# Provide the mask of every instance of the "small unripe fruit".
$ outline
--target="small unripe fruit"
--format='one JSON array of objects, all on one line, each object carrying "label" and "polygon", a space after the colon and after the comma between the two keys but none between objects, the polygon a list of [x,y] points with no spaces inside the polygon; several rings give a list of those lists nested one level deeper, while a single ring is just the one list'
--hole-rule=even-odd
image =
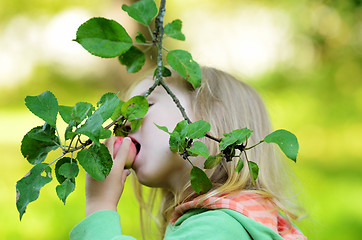
[{"label": "small unripe fruit", "polygon": [[[125,168],[128,169],[132,167],[133,163],[137,153],[137,150],[135,145],[131,140],[131,143],[127,157],[125,164]],[[123,141],[124,137],[117,137],[114,143],[113,150],[113,158],[115,159],[116,156],[121,145]]]}]

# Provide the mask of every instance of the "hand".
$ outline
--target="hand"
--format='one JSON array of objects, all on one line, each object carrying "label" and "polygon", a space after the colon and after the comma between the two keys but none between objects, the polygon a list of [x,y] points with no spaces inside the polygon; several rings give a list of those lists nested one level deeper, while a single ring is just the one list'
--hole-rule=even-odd
[{"label": "hand", "polygon": [[[117,211],[117,207],[118,203],[123,191],[126,178],[131,172],[128,170],[124,169],[125,164],[128,154],[131,143],[131,138],[125,138],[122,143],[121,146],[113,159],[113,165],[110,174],[102,181],[98,181],[94,179],[88,174],[86,174],[86,182],[85,186],[86,196],[86,217],[93,213],[97,211],[104,210],[110,210]],[[112,135],[109,139],[107,139],[104,143],[107,147],[111,155],[114,156],[113,152],[113,148],[116,137]]]}]

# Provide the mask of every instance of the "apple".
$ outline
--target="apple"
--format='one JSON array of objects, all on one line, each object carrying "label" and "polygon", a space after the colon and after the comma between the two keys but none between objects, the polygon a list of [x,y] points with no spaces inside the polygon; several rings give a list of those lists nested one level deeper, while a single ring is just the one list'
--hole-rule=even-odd
[{"label": "apple", "polygon": [[[133,163],[137,153],[137,150],[135,145],[132,141],[130,147],[128,154],[125,164],[125,168],[128,169],[132,167]],[[121,145],[123,141],[124,137],[117,137],[114,143],[113,150],[113,158],[115,158]]]}]

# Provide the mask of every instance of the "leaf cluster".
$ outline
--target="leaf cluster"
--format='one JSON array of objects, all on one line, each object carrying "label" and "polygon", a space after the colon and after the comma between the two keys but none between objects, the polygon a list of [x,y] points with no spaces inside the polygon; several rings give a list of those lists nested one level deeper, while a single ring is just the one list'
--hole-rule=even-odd
[{"label": "leaf cluster", "polygon": [[204,142],[198,141],[193,141],[196,139],[202,138],[209,132],[211,127],[209,123],[205,121],[201,120],[188,124],[187,120],[183,120],[178,123],[171,133],[165,126],[159,126],[155,124],[159,129],[164,131],[170,135],[169,142],[170,147],[171,151],[179,153],[183,158],[191,163],[192,167],[190,174],[190,178],[191,184],[196,193],[200,194],[205,193],[210,190],[212,186],[211,182],[203,170],[198,167],[193,165],[193,164],[189,159],[190,156],[195,157],[200,155],[206,158],[210,157],[209,156],[209,152],[207,147]]},{"label": "leaf cluster", "polygon": [[[107,93],[101,96],[95,108],[91,103],[83,102],[79,102],[72,106],[67,106],[59,105],[57,100],[53,93],[47,91],[37,96],[29,96],[25,98],[25,103],[29,110],[34,114],[45,121],[44,126],[38,126],[30,130],[23,138],[21,144],[21,152],[30,164],[35,165],[30,172],[17,182],[16,188],[18,196],[17,202],[17,206],[21,219],[28,204],[37,199],[41,187],[52,180],[51,171],[51,164],[55,162],[55,173],[59,184],[56,188],[56,192],[60,200],[65,203],[68,196],[75,188],[75,179],[78,175],[79,171],[79,165],[96,180],[103,180],[109,173],[112,167],[113,161],[106,146],[99,141],[102,139],[109,138],[112,132],[108,129],[111,125],[104,127],[103,124],[110,119],[123,129],[126,121],[131,123],[131,131],[136,131],[141,124],[143,118],[148,110],[148,103],[145,97],[141,96],[135,96],[126,102],[120,101],[116,93]],[[58,112],[63,121],[68,124],[63,136],[59,135],[57,127],[57,120]],[[50,163],[45,163],[48,153],[61,148],[62,155]],[[74,158],[73,153],[77,151],[79,151]],[[81,141],[85,138],[89,139],[84,142]],[[65,154],[72,154],[67,158]],[[41,175],[45,172],[46,176]],[[113,129],[117,132],[117,128]]]},{"label": "leaf cluster", "polygon": [[[194,157],[201,156],[205,159],[203,169],[211,169],[220,164],[223,159],[227,162],[233,161],[233,158],[238,157],[238,161],[235,170],[236,172],[240,172],[244,166],[244,161],[241,157],[244,152],[250,176],[252,182],[254,185],[259,173],[259,168],[257,163],[248,160],[246,151],[251,149],[263,142],[270,143],[276,143],[281,149],[287,157],[294,161],[296,161],[299,146],[295,135],[286,130],[277,130],[267,136],[257,144],[249,148],[246,148],[248,139],[253,131],[247,128],[233,130],[232,132],[224,134],[219,143],[220,153],[213,155],[209,155],[209,150],[203,141],[193,141],[196,139],[202,138],[206,136],[211,127],[208,122],[202,120],[189,124],[185,119],[177,124],[173,131],[171,132],[164,126],[156,125],[159,129],[166,132],[170,135],[169,142],[171,151],[176,152],[191,163],[192,167],[190,174],[191,185],[196,193],[201,194],[208,192],[212,187],[212,183],[203,170],[196,166],[195,167],[188,157]],[[235,150],[239,150],[238,156]]]},{"label": "leaf cluster", "polygon": [[[147,46],[151,47],[157,45],[157,39],[152,35],[149,41],[142,33],[138,33],[133,41],[122,25],[112,20],[99,17],[89,19],[78,28],[75,41],[82,45],[88,52],[96,56],[104,58],[111,58],[118,57],[120,63],[126,66],[127,71],[133,73],[138,72],[143,66],[146,60],[145,53],[149,48],[143,51],[138,46]],[[167,60],[169,65],[177,72],[186,79],[196,88],[200,86],[201,80],[201,69],[197,62],[195,62],[189,52],[182,50],[172,50],[167,53]],[[158,12],[156,4],[153,0],[142,0],[134,3],[129,6],[123,4],[122,9],[132,18],[149,29],[152,21],[156,16]],[[186,39],[182,31],[182,22],[179,18],[164,26],[164,34],[168,37],[183,41]],[[166,70],[168,75],[169,71]]]}]

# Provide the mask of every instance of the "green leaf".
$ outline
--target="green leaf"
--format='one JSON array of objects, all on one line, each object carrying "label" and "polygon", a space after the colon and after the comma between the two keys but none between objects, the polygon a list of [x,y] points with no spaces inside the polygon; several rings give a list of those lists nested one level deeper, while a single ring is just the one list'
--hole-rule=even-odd
[{"label": "green leaf", "polygon": [[58,138],[54,135],[55,129],[52,127],[50,127],[45,124],[44,126],[39,126],[34,128],[27,133],[23,138],[21,144],[21,151],[22,155],[26,158],[29,163],[34,165],[38,164],[42,162],[46,159],[48,153],[53,150],[59,148],[59,142]]},{"label": "green leaf", "polygon": [[106,139],[110,137],[112,133],[112,131],[108,129],[104,129],[103,126],[100,130],[100,139]]},{"label": "green leaf", "polygon": [[175,39],[183,41],[185,41],[185,36],[181,31],[182,25],[182,21],[178,19],[172,22],[167,24],[164,29],[164,33],[168,36]]},{"label": "green leaf", "polygon": [[251,161],[248,161],[248,163],[250,174],[251,175],[253,180],[256,180],[258,176],[259,171],[259,167],[258,166],[255,162]]},{"label": "green leaf", "polygon": [[155,123],[154,123],[159,129],[165,132],[170,134],[170,132],[169,132],[167,127],[165,126],[160,126]]},{"label": "green leaf", "polygon": [[138,32],[135,38],[136,42],[141,43],[146,43],[146,39],[144,35],[142,33]]},{"label": "green leaf", "polygon": [[[75,168],[74,166],[77,166],[79,172],[79,170],[78,165],[76,159],[72,159],[69,157],[64,157],[60,159],[56,162],[55,169],[55,174],[57,179],[60,185],[61,184],[68,178],[62,174],[68,175],[65,173],[66,169],[63,169],[61,173],[59,172],[60,168],[62,168],[63,165],[68,164],[73,165],[73,166],[70,168]],[[70,178],[71,181],[75,182],[75,178],[76,176]],[[77,171],[74,169],[73,173],[74,172]],[[68,174],[71,175],[75,175],[73,174]]]},{"label": "green leaf", "polygon": [[53,127],[55,128],[56,127],[56,123],[58,110],[58,103],[56,97],[49,91],[47,91],[37,96],[27,96],[25,99],[25,104],[30,111],[37,116],[42,119]]},{"label": "green leaf", "polygon": [[104,129],[102,126],[103,120],[99,113],[100,112],[95,112],[92,116],[88,118],[84,125],[83,125],[74,132],[77,134],[82,134],[88,136],[95,144],[100,145],[99,140],[102,139],[102,134],[103,136]]},{"label": "green leaf", "polygon": [[169,144],[171,151],[176,152],[183,152],[185,145],[185,141],[182,140],[179,132],[173,132],[170,134],[169,143]]},{"label": "green leaf", "polygon": [[146,60],[145,55],[139,48],[132,46],[129,50],[120,56],[119,55],[119,60],[121,64],[126,66],[127,71],[130,73],[135,73],[139,71],[143,66]]},{"label": "green leaf", "polygon": [[77,163],[74,161],[71,163],[65,163],[59,168],[58,173],[68,179],[74,178],[78,176],[79,170]]},{"label": "green leaf", "polygon": [[69,194],[73,192],[75,188],[75,183],[70,180],[71,179],[66,179],[62,184],[57,186],[56,189],[57,196],[58,196],[60,200],[62,200],[64,204],[66,203],[66,199],[69,195]]},{"label": "green leaf", "polygon": [[28,136],[33,139],[36,140],[45,142],[54,143],[54,142],[58,143],[59,141],[55,134],[55,128],[54,128],[47,123],[46,123],[42,126],[41,126],[34,128],[30,131],[28,132]]},{"label": "green leaf", "polygon": [[121,114],[121,109],[123,105],[125,102],[120,100],[115,109],[111,117],[111,118],[113,121],[117,119]]},{"label": "green leaf", "polygon": [[234,144],[238,145],[246,141],[250,136],[253,131],[247,128],[242,128],[244,129],[237,129],[227,134],[224,134],[225,137],[221,139],[221,141],[219,145],[221,151],[225,149],[230,145]]},{"label": "green leaf", "polygon": [[204,163],[204,167],[205,169],[209,169],[213,168],[219,164],[222,160],[223,159],[222,156],[218,155],[210,155],[206,160]]},{"label": "green leaf", "polygon": [[201,83],[201,69],[198,63],[193,60],[191,55],[189,52],[182,50],[173,50],[167,53],[167,60],[170,66],[183,77],[191,83],[194,88],[196,88],[200,87]]},{"label": "green leaf", "polygon": [[206,132],[210,131],[211,126],[208,122],[201,120],[200,120],[190,124],[189,123],[187,137],[191,138],[192,139],[201,138],[205,136],[206,134]]},{"label": "green leaf", "polygon": [[146,26],[150,25],[152,19],[156,16],[158,11],[155,2],[152,0],[141,0],[134,3],[129,6],[125,5],[122,6],[122,9],[127,12],[129,16],[142,24]]},{"label": "green leaf", "polygon": [[186,137],[188,133],[188,126],[189,126],[186,120],[181,120],[183,121],[178,122],[176,126],[173,131],[174,132],[178,132],[180,135],[181,139],[187,138]]},{"label": "green leaf", "polygon": [[182,153],[184,152],[184,148],[186,147],[186,137],[188,128],[188,124],[186,120],[182,120],[176,125],[172,133],[170,133],[170,136],[169,143],[171,151]]},{"label": "green leaf", "polygon": [[[161,130],[169,134],[170,134],[169,143],[169,144],[171,151],[176,152],[183,153],[186,146],[187,141],[186,137],[188,132],[188,126],[189,126],[186,120],[182,120],[176,125],[172,133],[170,133],[166,126],[160,126],[156,124],[155,125]],[[196,147],[198,144],[197,142]]]},{"label": "green leaf", "polygon": [[209,154],[208,148],[207,147],[203,142],[199,141],[195,141],[194,143],[193,141],[192,147],[187,149],[187,151],[197,155],[200,155],[206,158],[208,158]]},{"label": "green leaf", "polygon": [[[172,75],[171,71],[167,68],[168,67],[162,66],[162,70],[161,71],[162,77],[170,77]],[[154,72],[153,78],[155,78],[157,73],[158,68],[156,68]]]},{"label": "green leaf", "polygon": [[241,156],[238,161],[237,165],[235,169],[236,173],[237,171],[239,174],[242,169],[244,165],[244,163],[242,159],[241,160]]},{"label": "green leaf", "polygon": [[110,92],[103,94],[97,103],[98,108],[99,107],[95,112],[95,113],[99,113],[103,120],[103,122],[104,122],[110,118],[113,114],[115,110],[118,105],[119,101],[119,99],[117,95],[119,93],[113,93]]},{"label": "green leaf", "polygon": [[83,102],[79,102],[73,107],[63,106],[59,106],[59,112],[61,116],[64,121],[65,122],[69,124],[72,119],[76,124],[76,125],[80,124],[83,120],[90,116],[94,110],[94,107],[89,103]]},{"label": "green leaf", "polygon": [[125,52],[133,45],[132,40],[123,27],[118,23],[112,20],[96,17],[97,18],[92,18],[81,25],[78,29],[76,35],[76,41],[84,47],[87,51],[96,56],[107,58],[112,58],[120,55]]},{"label": "green leaf", "polygon": [[73,127],[75,127],[76,123],[74,120],[71,120],[68,125],[65,132],[65,140],[72,139],[73,137],[77,135],[74,131],[73,133]]},{"label": "green leaf", "polygon": [[147,99],[143,96],[135,96],[130,99],[122,106],[121,111],[123,116],[129,120],[127,121],[133,121],[134,119],[138,119],[143,118],[146,114],[148,110],[149,106]]},{"label": "green leaf", "polygon": [[191,169],[190,176],[191,186],[197,194],[203,194],[207,192],[211,189],[212,185],[211,181],[210,180],[207,176],[204,171],[199,168],[195,166]]},{"label": "green leaf", "polygon": [[72,113],[73,107],[60,105],[59,108],[59,112],[64,122],[69,123],[72,119],[71,115]]},{"label": "green leaf", "polygon": [[131,132],[136,132],[140,127],[142,123],[143,119],[136,119],[132,121],[130,126],[131,128]]},{"label": "green leaf", "polygon": [[77,154],[77,158],[80,164],[85,170],[88,174],[96,180],[100,181],[104,180],[111,170],[113,163],[112,158],[107,148],[104,144],[100,144],[99,146],[95,145],[91,145],[87,150],[87,148],[83,149]]},{"label": "green leaf", "polygon": [[[22,179],[17,182],[16,187],[17,198],[16,203],[17,209],[20,215],[20,221],[29,203],[34,201],[38,198],[41,188],[52,180],[51,173],[51,168],[45,163],[41,163],[34,166]],[[42,176],[43,170],[45,172]]]},{"label": "green leaf", "polygon": [[294,134],[286,130],[281,129],[273,132],[265,137],[264,140],[265,142],[270,143],[272,142],[277,144],[287,157],[295,162],[296,162],[298,152],[299,148],[298,140]]}]

